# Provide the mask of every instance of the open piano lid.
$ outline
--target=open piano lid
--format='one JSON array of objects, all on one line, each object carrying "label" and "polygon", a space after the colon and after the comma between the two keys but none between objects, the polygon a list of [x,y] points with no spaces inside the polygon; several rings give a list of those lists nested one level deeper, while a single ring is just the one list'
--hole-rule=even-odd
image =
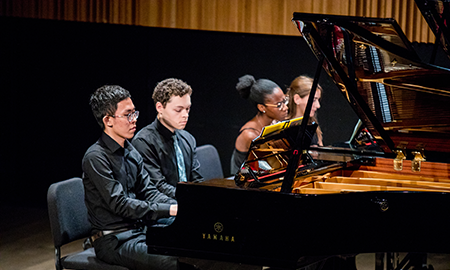
[{"label": "open piano lid", "polygon": [[415,0],[416,4],[436,37],[436,44],[439,44],[450,59],[450,50],[449,45],[450,31],[447,24],[450,22],[450,1],[432,0]]},{"label": "open piano lid", "polygon": [[[336,147],[322,147],[314,148],[320,156],[308,157],[309,142],[302,142],[303,152],[296,175],[321,171],[338,167],[356,159],[379,156],[432,161],[450,162],[450,70],[422,62],[406,37],[394,19],[369,18],[316,14],[294,13],[294,22],[318,59],[323,59],[323,67],[333,80],[360,119],[361,125],[355,130],[348,149]],[[252,142],[246,160],[234,178],[237,186],[260,187],[280,183],[288,168],[300,120],[283,121],[283,128],[275,132],[261,135]],[[315,130],[315,126],[307,126],[305,140],[311,140]],[[328,122],[333,119],[323,119]]]},{"label": "open piano lid", "polygon": [[344,95],[364,125],[374,137],[381,150],[387,155],[394,155],[400,151],[410,160],[419,152],[430,161],[448,161],[450,149],[450,70],[422,62],[394,19],[367,18],[316,14],[294,13],[293,20],[315,55],[320,59],[324,58],[323,67]]}]

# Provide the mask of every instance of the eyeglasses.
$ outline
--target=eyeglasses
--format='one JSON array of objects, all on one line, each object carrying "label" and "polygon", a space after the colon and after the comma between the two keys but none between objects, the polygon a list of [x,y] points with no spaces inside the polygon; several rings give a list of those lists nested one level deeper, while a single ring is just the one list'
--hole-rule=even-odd
[{"label": "eyeglasses", "polygon": [[283,105],[287,106],[289,102],[288,97],[285,97],[285,99],[283,101],[279,102],[276,104],[262,104],[265,106],[269,106],[279,108],[277,109],[282,110],[283,106]]},{"label": "eyeglasses", "polygon": [[127,117],[127,119],[130,123],[138,119],[139,115],[139,111],[135,111],[133,112],[132,112],[127,115],[111,115],[113,118],[118,117],[118,118]]}]

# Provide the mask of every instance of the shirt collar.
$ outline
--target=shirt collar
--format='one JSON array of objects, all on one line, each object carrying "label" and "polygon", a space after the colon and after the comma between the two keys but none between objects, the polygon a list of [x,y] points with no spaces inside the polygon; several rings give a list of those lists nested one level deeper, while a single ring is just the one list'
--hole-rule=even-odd
[{"label": "shirt collar", "polygon": [[169,140],[172,139],[173,139],[173,137],[176,133],[176,129],[174,133],[173,133],[167,128],[162,124],[158,118],[156,118],[156,127],[160,134],[162,134],[163,137]]},{"label": "shirt collar", "polygon": [[[101,138],[102,140],[105,144],[110,150],[110,151],[114,153],[120,149],[123,149],[118,143],[107,134],[104,132],[103,131]],[[126,149],[130,150],[131,144],[127,141],[129,140],[125,140],[124,144],[125,148]]]}]

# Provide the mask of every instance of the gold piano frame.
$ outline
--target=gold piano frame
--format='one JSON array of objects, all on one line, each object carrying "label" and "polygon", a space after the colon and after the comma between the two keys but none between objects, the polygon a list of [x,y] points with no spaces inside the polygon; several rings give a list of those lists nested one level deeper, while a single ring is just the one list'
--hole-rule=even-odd
[{"label": "gold piano frame", "polygon": [[450,164],[429,162],[422,162],[421,172],[414,172],[410,171],[411,161],[404,161],[404,170],[399,172],[393,170],[393,160],[384,158],[376,158],[376,166],[360,166],[357,170],[345,169],[341,169],[321,175],[308,177],[294,182],[292,193],[309,194],[326,194],[356,192],[379,191],[443,192],[450,193]]}]

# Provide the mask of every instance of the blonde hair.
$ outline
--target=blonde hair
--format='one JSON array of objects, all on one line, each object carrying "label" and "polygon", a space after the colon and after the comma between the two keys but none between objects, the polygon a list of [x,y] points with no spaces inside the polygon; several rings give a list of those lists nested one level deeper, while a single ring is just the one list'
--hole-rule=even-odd
[{"label": "blonde hair", "polygon": [[[294,96],[299,95],[302,99],[310,94],[313,83],[313,79],[307,76],[302,75],[294,79],[287,90],[287,94],[289,98],[289,102],[288,104],[289,110],[288,117],[289,119],[294,118],[297,114],[297,105],[294,100]],[[316,132],[320,143],[323,141],[323,135],[321,129],[318,127]],[[316,115],[309,118],[309,123],[315,122],[318,123]],[[317,88],[323,95],[323,90],[321,86],[317,84]]]}]

